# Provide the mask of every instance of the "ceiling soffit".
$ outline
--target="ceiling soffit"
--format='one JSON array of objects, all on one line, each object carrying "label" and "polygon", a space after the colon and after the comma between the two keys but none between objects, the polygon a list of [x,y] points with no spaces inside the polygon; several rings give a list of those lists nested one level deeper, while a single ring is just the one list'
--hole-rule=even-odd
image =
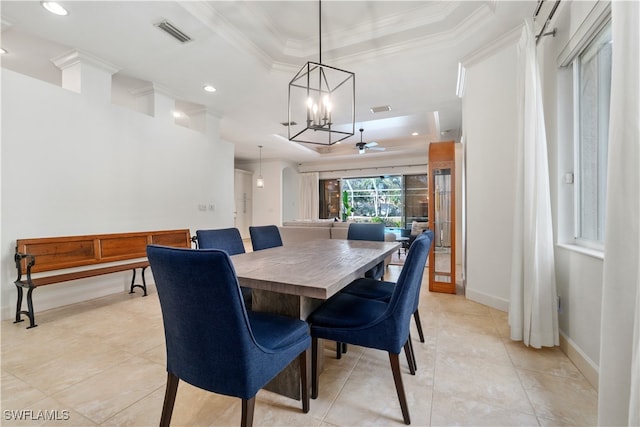
[{"label": "ceiling soffit", "polygon": [[[428,2],[424,3],[408,2],[398,2],[397,5],[405,4],[405,8],[392,14],[380,13],[378,18],[356,20],[351,24],[338,23],[322,34],[323,58],[330,58],[332,64],[345,63],[372,56],[389,55],[407,50],[432,46],[442,49],[453,45],[462,37],[485,25],[495,9],[490,2]],[[318,61],[317,8],[314,2],[179,2],[181,6],[210,29],[235,47],[257,58],[268,69],[290,71],[298,68],[306,60]],[[274,11],[284,8],[303,8],[305,19],[313,21],[306,25],[298,23],[287,26],[282,21],[283,17],[273,18]],[[327,7],[343,7],[339,2],[329,2]],[[343,2],[347,4],[363,5],[377,2]],[[323,17],[331,13],[323,9]],[[328,22],[323,27],[332,25]]]}]

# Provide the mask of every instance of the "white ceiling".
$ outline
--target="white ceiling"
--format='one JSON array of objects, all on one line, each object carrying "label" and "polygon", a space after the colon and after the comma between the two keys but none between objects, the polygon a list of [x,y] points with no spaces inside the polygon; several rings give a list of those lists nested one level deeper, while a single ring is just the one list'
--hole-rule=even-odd
[{"label": "white ceiling", "polygon": [[[70,12],[66,17],[55,16],[45,11],[38,1],[4,1],[0,3],[2,19],[2,47],[9,52],[2,56],[2,67],[60,84],[60,71],[49,60],[74,48],[89,53],[117,66],[120,70],[114,77],[114,91],[129,92],[154,82],[177,99],[176,107],[183,110],[206,107],[221,118],[221,136],[236,145],[236,159],[256,159],[259,145],[264,145],[263,158],[282,158],[300,163],[331,161],[359,156],[354,144],[361,139],[357,128],[364,127],[363,142],[376,141],[387,151],[368,151],[366,156],[410,156],[415,152],[423,156],[429,141],[458,139],[461,123],[461,101],[456,95],[458,64],[462,59],[515,28],[534,12],[537,1],[326,1],[322,3],[322,63],[354,72],[356,76],[356,135],[332,147],[293,143],[287,140],[287,99],[289,81],[307,61],[319,61],[318,18],[318,1],[136,1],[60,1]],[[156,28],[154,24],[165,18],[193,39],[183,45]],[[373,114],[369,108],[389,104],[392,111]],[[205,93],[201,88],[206,82],[218,88],[214,94]]]}]

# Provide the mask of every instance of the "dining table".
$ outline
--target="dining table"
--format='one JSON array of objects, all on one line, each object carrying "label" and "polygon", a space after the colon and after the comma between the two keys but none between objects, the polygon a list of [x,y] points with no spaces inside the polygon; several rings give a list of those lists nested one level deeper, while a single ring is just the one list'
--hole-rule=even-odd
[{"label": "dining table", "polygon": [[[365,272],[381,262],[400,247],[400,242],[388,242],[334,239],[318,239],[293,243],[258,251],[235,255],[231,257],[240,286],[252,289],[252,310],[273,313],[306,320],[307,316],[321,304],[356,279],[364,277]],[[300,400],[300,382],[298,361],[296,360],[264,388]]]}]

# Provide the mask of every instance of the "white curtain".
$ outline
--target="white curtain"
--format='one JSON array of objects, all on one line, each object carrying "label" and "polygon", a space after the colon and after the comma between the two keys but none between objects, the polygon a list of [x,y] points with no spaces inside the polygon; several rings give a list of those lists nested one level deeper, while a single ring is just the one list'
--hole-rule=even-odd
[{"label": "white curtain", "polygon": [[640,262],[640,175],[638,171],[640,164],[640,94],[639,85],[640,37],[638,28],[640,20],[640,4],[636,1],[612,1],[612,76],[605,231],[605,254],[603,279],[599,379],[598,425],[639,425],[640,387],[639,339],[640,319],[640,272],[638,266]]},{"label": "white curtain", "polygon": [[519,136],[517,141],[516,178],[516,200],[513,237],[514,241],[511,278],[509,313],[509,322],[512,340],[523,341],[525,345],[537,348],[558,345],[559,339],[553,239],[546,135],[542,104],[542,96],[532,19],[526,19],[518,46],[519,68],[518,99],[519,103]]},{"label": "white curtain", "polygon": [[315,172],[313,173],[304,173],[300,175],[299,196],[299,219],[310,220],[316,220],[319,216],[319,174]]}]

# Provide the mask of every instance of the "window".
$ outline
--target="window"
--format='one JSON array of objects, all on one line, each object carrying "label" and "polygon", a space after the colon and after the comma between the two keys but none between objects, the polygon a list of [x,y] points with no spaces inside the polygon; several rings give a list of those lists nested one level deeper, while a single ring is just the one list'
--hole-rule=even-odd
[{"label": "window", "polygon": [[343,220],[349,219],[358,222],[382,222],[388,227],[405,227],[415,220],[426,221],[428,209],[427,175],[393,175],[391,176],[367,177],[320,180],[320,218],[333,218],[337,217]]},{"label": "window", "polygon": [[574,76],[575,158],[575,238],[577,244],[598,249],[603,249],[607,164],[610,97],[611,79],[611,57],[612,49],[611,26],[609,22],[576,58],[573,63]]}]

